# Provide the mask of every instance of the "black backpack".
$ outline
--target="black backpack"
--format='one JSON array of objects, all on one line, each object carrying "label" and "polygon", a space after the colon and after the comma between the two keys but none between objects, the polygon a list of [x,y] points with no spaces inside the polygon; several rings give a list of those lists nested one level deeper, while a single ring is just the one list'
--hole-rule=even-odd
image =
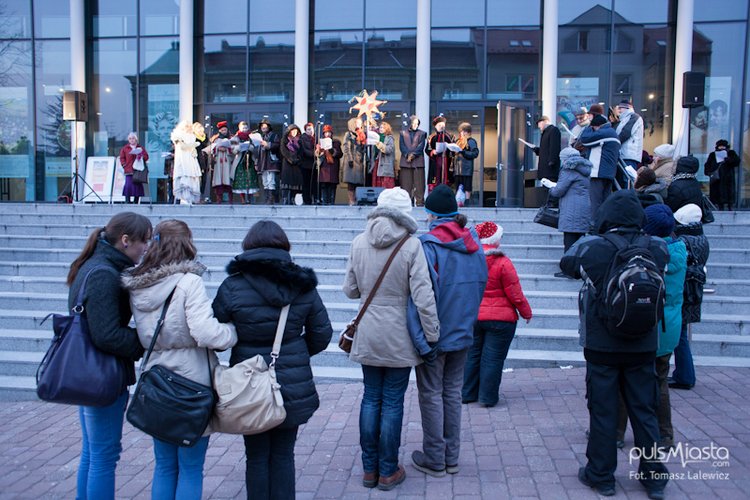
[{"label": "black backpack", "polygon": [[608,330],[626,337],[635,338],[646,336],[661,321],[664,329],[664,316],[665,294],[664,270],[657,266],[653,255],[649,248],[650,236],[640,235],[631,242],[621,235],[611,233],[601,236],[614,245],[617,249],[597,296],[600,303],[600,312],[602,319],[606,321]]},{"label": "black backpack", "polygon": [[695,251],[688,238],[681,238],[685,244],[687,249],[687,264],[686,277],[683,295],[684,305],[701,305],[703,298],[703,289],[706,282],[706,274],[704,268],[699,262],[695,255]]}]

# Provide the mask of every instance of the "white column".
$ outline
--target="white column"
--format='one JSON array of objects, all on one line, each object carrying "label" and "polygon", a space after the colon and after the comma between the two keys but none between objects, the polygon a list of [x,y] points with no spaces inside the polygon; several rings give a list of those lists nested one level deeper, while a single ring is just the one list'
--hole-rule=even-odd
[{"label": "white column", "polygon": [[193,0],[180,0],[179,19],[179,120],[184,120],[193,121],[193,103],[194,99],[193,86],[193,79],[194,75],[193,60],[194,35],[193,31],[194,17],[194,4]]},{"label": "white column", "polygon": [[[71,55],[70,59],[71,81],[70,90],[86,92],[86,81],[85,62],[86,58],[85,37],[84,0],[70,0],[70,47]],[[71,122],[71,178],[76,172],[76,162],[78,167],[78,173],[83,177],[85,173],[86,152],[86,122]],[[78,192],[82,196],[82,183],[75,178],[76,186],[71,185],[71,191],[74,195]]]},{"label": "white column", "polygon": [[[416,64],[415,113],[421,121],[421,128],[429,133],[431,121],[430,110],[430,84],[431,62],[431,0],[417,0],[416,52]],[[425,191],[423,199],[427,197],[427,186],[428,168],[425,168]],[[425,164],[427,167],[427,160],[425,156]]]},{"label": "white column", "polygon": [[689,109],[682,108],[683,81],[683,73],[692,69],[692,53],[694,6],[694,0],[680,0],[677,4],[677,19],[675,49],[674,82],[674,87],[672,117],[672,133],[673,143],[676,147],[675,155],[687,155],[688,145]]},{"label": "white column", "polygon": [[542,69],[541,95],[542,99],[542,114],[551,118],[553,124],[556,123],[557,74],[558,52],[558,0],[544,0],[543,25]]},{"label": "white column", "polygon": [[293,119],[295,123],[302,127],[308,120],[309,80],[309,0],[296,0],[295,9],[295,55]]}]

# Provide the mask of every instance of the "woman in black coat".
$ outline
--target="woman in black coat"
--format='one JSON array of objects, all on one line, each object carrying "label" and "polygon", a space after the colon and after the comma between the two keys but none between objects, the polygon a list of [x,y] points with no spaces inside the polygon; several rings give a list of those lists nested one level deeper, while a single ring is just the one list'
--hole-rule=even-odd
[{"label": "woman in black coat", "polygon": [[[716,142],[715,152],[710,153],[704,167],[704,173],[710,177],[710,200],[722,211],[725,205],[727,210],[731,210],[735,203],[736,193],[735,171],[740,163],[740,159],[736,152],[730,148],[728,141],[722,139]],[[721,161],[717,161],[717,155],[724,157]]]},{"label": "woman in black coat", "polygon": [[213,304],[214,313],[219,322],[233,322],[237,331],[238,341],[231,351],[230,366],[261,353],[268,364],[282,306],[291,304],[278,359],[275,366],[287,416],[281,425],[264,433],[244,436],[246,452],[246,486],[248,499],[294,499],[295,492],[294,448],[298,427],[309,419],[320,405],[310,365],[310,357],[324,350],[331,340],[332,329],[326,310],[316,289],[317,279],[313,270],[294,264],[289,253],[290,244],[285,233],[274,221],[260,221],[249,230],[242,244],[243,252],[227,265],[228,276],[221,285]]},{"label": "woman in black coat", "polygon": [[303,177],[301,167],[301,163],[303,155],[302,149],[300,128],[292,123],[287,129],[281,141],[280,152],[282,158],[281,177],[280,185],[282,193],[282,204],[289,205],[293,204],[296,194],[301,193],[303,185]]},{"label": "woman in black coat", "polygon": [[676,212],[685,205],[692,204],[702,207],[703,205],[702,201],[703,195],[701,188],[701,183],[695,178],[699,167],[699,162],[694,156],[684,156],[677,161],[676,170],[667,192],[667,198],[664,203],[671,208],[673,212]]}]

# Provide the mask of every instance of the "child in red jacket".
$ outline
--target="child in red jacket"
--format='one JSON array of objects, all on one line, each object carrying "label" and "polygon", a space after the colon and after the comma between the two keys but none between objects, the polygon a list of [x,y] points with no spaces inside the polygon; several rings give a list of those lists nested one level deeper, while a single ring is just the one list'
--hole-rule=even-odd
[{"label": "child in red jacket", "polygon": [[497,404],[504,363],[514,336],[519,315],[529,322],[532,317],[532,310],[524,294],[515,269],[511,261],[498,247],[504,230],[493,222],[484,222],[475,226],[485,252],[488,269],[488,279],[474,329],[474,340],[466,361],[462,397],[463,404],[479,401],[483,407],[492,407]]}]

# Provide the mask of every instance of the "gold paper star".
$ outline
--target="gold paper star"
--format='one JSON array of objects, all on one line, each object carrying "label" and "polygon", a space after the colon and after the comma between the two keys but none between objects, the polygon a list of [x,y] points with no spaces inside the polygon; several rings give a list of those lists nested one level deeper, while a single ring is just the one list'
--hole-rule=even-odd
[{"label": "gold paper star", "polygon": [[373,114],[378,114],[382,113],[378,108],[379,106],[387,103],[387,101],[377,99],[378,91],[374,91],[370,95],[365,88],[360,96],[355,96],[357,103],[350,108],[349,112],[355,109],[359,111],[357,117],[363,116],[363,114],[367,116],[368,120],[373,120]]}]

